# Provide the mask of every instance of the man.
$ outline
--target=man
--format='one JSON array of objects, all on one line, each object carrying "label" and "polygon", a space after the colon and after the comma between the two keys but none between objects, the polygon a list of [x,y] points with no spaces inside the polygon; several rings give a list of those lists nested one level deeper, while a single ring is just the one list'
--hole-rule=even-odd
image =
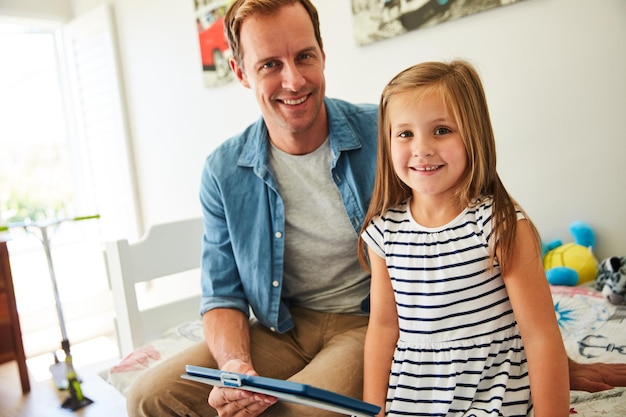
[{"label": "man", "polygon": [[[200,194],[205,221],[201,308],[207,343],[189,350],[154,373],[148,374],[128,395],[129,414],[150,415],[216,415],[207,405],[208,386],[180,379],[185,363],[298,381],[356,397],[361,397],[363,342],[368,318],[361,305],[369,290],[369,276],[359,265],[356,253],[357,237],[373,186],[373,164],[375,160],[377,107],[373,105],[358,106],[325,98],[324,55],[316,10],[310,2],[288,1],[236,1],[226,14],[228,36],[234,55],[230,65],[241,84],[255,92],[263,117],[240,135],[226,142],[206,160]],[[266,415],[311,416],[336,415],[312,408],[277,402],[272,398],[235,390],[213,389],[210,402],[222,416],[256,415],[267,408]],[[248,321],[249,308],[256,319]]]},{"label": "man", "polygon": [[[269,396],[222,388],[211,389],[206,385],[179,378],[187,364],[292,380],[360,398],[362,390],[363,343],[367,323],[366,300],[370,278],[359,266],[356,251],[358,234],[372,191],[376,150],[377,106],[355,105],[325,97],[324,54],[317,13],[310,0],[236,0],[226,14],[225,25],[233,57],[230,65],[240,84],[254,92],[263,118],[226,142],[206,159],[200,193],[205,224],[202,266],[202,313],[206,340],[147,372],[132,388],[127,397],[128,416],[219,416],[223,417],[262,416],[322,416],[337,415],[317,409],[280,402]],[[595,390],[626,383],[626,366],[615,368],[595,364],[593,368],[571,362],[572,388]]]}]

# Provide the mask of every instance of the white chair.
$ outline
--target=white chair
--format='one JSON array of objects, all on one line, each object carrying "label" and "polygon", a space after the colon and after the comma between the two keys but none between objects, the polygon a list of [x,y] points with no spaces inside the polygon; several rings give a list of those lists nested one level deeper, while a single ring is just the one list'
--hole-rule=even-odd
[{"label": "white chair", "polygon": [[[158,338],[168,329],[178,324],[199,318],[201,242],[203,230],[202,218],[195,218],[186,220],[154,225],[141,240],[131,244],[125,239],[105,243],[105,255],[116,315],[116,326],[120,353],[123,357],[148,342]],[[183,298],[171,300],[167,298],[181,286],[185,274],[193,276],[191,280],[186,279],[187,287],[190,281],[193,288],[193,294],[186,293]],[[153,297],[159,300],[157,304],[142,307],[141,292],[137,287],[151,290]],[[169,279],[169,287],[159,287],[157,282],[164,279]]]}]

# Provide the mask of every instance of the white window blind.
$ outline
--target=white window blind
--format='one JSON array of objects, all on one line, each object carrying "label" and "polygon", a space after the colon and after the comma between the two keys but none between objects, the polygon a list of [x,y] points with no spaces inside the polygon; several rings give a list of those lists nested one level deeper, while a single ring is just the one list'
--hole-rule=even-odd
[{"label": "white window blind", "polygon": [[66,78],[70,91],[72,114],[75,119],[69,125],[74,127],[73,135],[74,147],[81,165],[78,169],[82,173],[84,180],[79,186],[84,188],[80,194],[84,195],[82,211],[89,212],[90,207],[96,207],[100,215],[101,229],[104,241],[121,238],[138,239],[141,235],[140,203],[136,185],[132,148],[129,139],[120,70],[117,59],[116,40],[111,12],[108,4],[102,4],[90,12],[77,18],[65,26],[62,31],[63,47],[67,71]]}]

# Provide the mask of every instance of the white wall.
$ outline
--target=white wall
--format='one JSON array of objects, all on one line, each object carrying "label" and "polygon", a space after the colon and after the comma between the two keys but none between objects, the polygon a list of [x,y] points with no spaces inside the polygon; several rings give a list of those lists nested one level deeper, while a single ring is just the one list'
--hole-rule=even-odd
[{"label": "white wall", "polygon": [[63,22],[69,20],[72,16],[71,0],[0,0],[0,16],[21,19],[28,19],[44,20]]},{"label": "white wall", "polygon": [[[475,63],[483,77],[496,132],[500,172],[506,185],[535,221],[544,239],[571,240],[567,227],[573,220],[585,220],[597,231],[597,256],[626,255],[626,222],[622,221],[625,205],[626,173],[626,76],[626,2],[622,0],[527,0],[359,48],[353,40],[350,0],[317,0],[327,56],[327,95],[359,102],[377,102],[380,90],[395,73],[419,61],[463,57]],[[259,116],[253,94],[236,84],[210,89],[203,87],[192,0],[111,0],[118,32],[132,138],[137,159],[138,179],[146,225],[200,215],[197,194],[203,159],[217,145]],[[75,14],[80,15],[102,0],[73,0]]]}]

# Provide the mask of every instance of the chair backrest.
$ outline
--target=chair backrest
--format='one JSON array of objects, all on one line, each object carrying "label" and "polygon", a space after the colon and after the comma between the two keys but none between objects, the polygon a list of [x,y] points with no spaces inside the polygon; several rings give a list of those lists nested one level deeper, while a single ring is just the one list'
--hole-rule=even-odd
[{"label": "chair backrest", "polygon": [[[159,337],[168,329],[183,322],[199,318],[200,293],[199,274],[203,225],[201,217],[154,225],[141,240],[130,244],[126,239],[105,243],[105,255],[116,315],[116,325],[120,354],[124,356],[146,343]],[[159,304],[144,308],[138,297],[138,285],[149,286],[161,279],[178,279],[177,274],[192,273],[196,276],[194,294],[181,299],[168,300],[168,291],[162,291],[158,294]]]}]

